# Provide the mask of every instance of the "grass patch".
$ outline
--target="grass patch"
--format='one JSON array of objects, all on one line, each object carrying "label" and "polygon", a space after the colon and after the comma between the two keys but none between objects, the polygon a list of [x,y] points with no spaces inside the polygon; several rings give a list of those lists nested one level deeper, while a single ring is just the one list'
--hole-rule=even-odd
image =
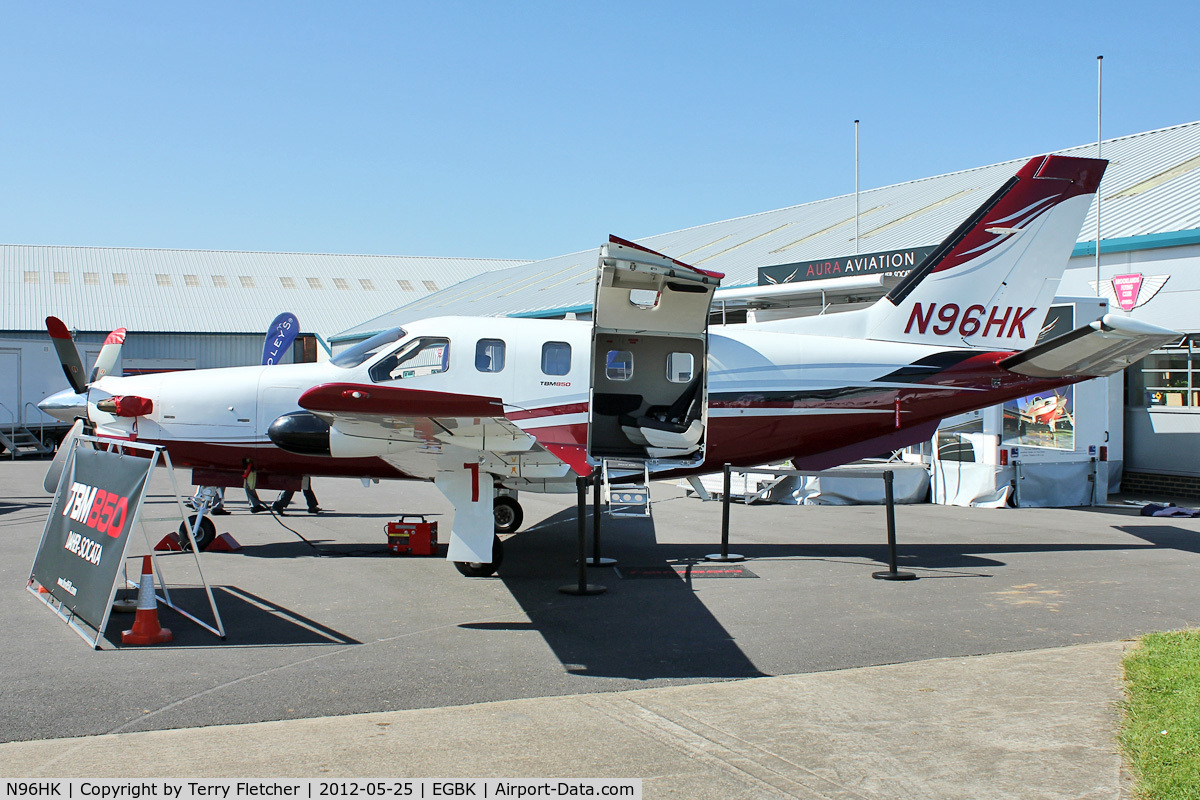
[{"label": "grass patch", "polygon": [[1151,634],[1143,637],[1138,648],[1128,653],[1124,660],[1126,699],[1123,705],[1125,714],[1119,740],[1139,780],[1139,792],[1151,800],[1200,800],[1200,630]]}]

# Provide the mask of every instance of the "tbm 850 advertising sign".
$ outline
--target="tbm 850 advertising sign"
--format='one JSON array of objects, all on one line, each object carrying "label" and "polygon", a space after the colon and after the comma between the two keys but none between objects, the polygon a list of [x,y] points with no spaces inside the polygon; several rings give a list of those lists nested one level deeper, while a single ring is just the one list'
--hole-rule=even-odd
[{"label": "tbm 850 advertising sign", "polygon": [[151,463],[149,459],[81,448],[75,450],[59,484],[31,575],[69,610],[98,630],[105,619],[117,572],[121,565],[127,539],[142,497]]}]

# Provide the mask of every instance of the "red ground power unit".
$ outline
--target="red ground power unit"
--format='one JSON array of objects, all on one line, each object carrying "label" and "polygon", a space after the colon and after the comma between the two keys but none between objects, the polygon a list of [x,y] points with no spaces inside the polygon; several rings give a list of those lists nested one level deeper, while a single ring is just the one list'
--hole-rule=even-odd
[{"label": "red ground power unit", "polygon": [[387,523],[386,528],[388,551],[396,555],[418,555],[423,556],[438,555],[437,521],[427,521],[425,514],[402,515],[398,520]]}]

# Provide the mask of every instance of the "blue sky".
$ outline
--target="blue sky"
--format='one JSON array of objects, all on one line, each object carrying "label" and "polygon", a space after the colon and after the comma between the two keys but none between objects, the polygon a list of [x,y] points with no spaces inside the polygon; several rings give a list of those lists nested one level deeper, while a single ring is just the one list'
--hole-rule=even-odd
[{"label": "blue sky", "polygon": [[0,0],[0,242],[12,243],[522,258],[541,258],[596,246],[611,232],[631,239],[854,191],[854,118],[861,122],[861,179],[864,190],[1094,141],[1096,131],[1096,55],[1104,55],[1104,135],[1108,138],[1200,119],[1200,4],[1193,2],[824,3],[310,2],[37,3]]}]

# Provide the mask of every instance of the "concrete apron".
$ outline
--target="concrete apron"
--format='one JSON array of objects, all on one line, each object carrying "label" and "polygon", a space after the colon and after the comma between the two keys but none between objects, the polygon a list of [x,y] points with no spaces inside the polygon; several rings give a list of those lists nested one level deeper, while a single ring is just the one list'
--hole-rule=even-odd
[{"label": "concrete apron", "polygon": [[372,777],[459,778],[642,778],[645,798],[799,797],[804,798],[1116,798],[1130,796],[1115,738],[1120,696],[1120,660],[1126,644],[1119,642],[825,672],[612,693],[514,700],[465,706],[0,744],[0,775],[16,778],[268,778]]}]

